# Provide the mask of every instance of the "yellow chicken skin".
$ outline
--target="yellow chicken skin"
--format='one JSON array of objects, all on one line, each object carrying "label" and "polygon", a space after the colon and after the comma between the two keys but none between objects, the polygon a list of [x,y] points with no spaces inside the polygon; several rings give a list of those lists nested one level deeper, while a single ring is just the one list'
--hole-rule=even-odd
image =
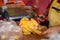
[{"label": "yellow chicken skin", "polygon": [[30,30],[31,31],[28,26],[30,25],[28,25],[29,23],[28,24],[29,19],[27,18],[23,18],[20,20],[20,24],[19,24],[21,28],[24,35],[26,35],[30,34]]},{"label": "yellow chicken skin", "polygon": [[23,17],[20,21],[20,24],[19,24],[21,28],[24,35],[28,35],[32,33],[30,32],[40,35],[41,31],[39,30],[38,29],[38,25],[39,25],[32,17],[29,21],[29,19],[24,17],[24,19]]},{"label": "yellow chicken skin", "polygon": [[50,22],[49,26],[56,26],[60,25],[60,3],[56,2],[59,0],[54,0],[50,8],[48,18],[49,18],[49,22]]}]

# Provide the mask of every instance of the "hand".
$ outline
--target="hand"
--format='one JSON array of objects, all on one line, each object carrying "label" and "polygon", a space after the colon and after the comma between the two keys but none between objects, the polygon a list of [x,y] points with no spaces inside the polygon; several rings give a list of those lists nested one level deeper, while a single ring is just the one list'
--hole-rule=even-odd
[{"label": "hand", "polygon": [[47,36],[55,32],[60,32],[60,27],[56,26],[57,27],[51,27],[43,33],[46,34],[46,37],[49,37]]}]

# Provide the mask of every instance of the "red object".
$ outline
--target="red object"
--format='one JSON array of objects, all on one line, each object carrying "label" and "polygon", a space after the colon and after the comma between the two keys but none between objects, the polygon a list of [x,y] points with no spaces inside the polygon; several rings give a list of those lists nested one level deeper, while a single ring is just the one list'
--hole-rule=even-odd
[{"label": "red object", "polygon": [[36,17],[34,18],[39,25],[40,23],[40,19],[39,21]]},{"label": "red object", "polygon": [[39,5],[39,11],[38,15],[43,14],[45,13],[52,0],[40,0],[39,3],[38,7]]},{"label": "red object", "polygon": [[23,0],[25,4],[25,5],[29,6],[33,6],[35,2],[35,0]]},{"label": "red object", "polygon": [[35,5],[39,6],[38,7],[38,11],[39,10],[37,13],[38,15],[43,14],[44,14],[46,10],[50,4],[52,0],[38,0],[38,3],[37,0],[24,0],[25,4],[33,7]]},{"label": "red object", "polygon": [[0,5],[3,4],[4,4],[3,0],[0,0]]},{"label": "red object", "polygon": [[[25,4],[28,6],[32,6],[32,9],[35,10],[35,11],[38,16],[42,14],[46,13],[46,11],[50,6],[53,0],[24,0]],[[40,19],[39,21],[36,17],[35,19],[39,24],[40,22],[39,23]],[[34,5],[38,6],[36,7],[38,8],[34,8]],[[47,17],[43,19],[43,20],[47,20]]]},{"label": "red object", "polygon": [[60,3],[60,0],[58,0],[58,3]]}]

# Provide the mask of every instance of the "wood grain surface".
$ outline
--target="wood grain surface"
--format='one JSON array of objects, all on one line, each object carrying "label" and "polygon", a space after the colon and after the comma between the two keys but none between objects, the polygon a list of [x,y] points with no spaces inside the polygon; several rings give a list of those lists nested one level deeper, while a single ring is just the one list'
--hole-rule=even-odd
[{"label": "wood grain surface", "polygon": [[19,40],[42,40],[40,39],[49,40],[46,38],[42,37],[38,35],[30,35],[26,36],[23,36],[23,38]]}]

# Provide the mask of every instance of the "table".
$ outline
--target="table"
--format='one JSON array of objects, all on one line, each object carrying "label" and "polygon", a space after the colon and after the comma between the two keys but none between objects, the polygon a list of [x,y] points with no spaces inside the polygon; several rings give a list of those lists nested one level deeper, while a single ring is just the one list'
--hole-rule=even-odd
[{"label": "table", "polygon": [[[27,36],[23,36],[22,40],[41,40],[41,38],[44,38],[37,35],[29,35]],[[46,38],[45,40],[47,40]]]}]

